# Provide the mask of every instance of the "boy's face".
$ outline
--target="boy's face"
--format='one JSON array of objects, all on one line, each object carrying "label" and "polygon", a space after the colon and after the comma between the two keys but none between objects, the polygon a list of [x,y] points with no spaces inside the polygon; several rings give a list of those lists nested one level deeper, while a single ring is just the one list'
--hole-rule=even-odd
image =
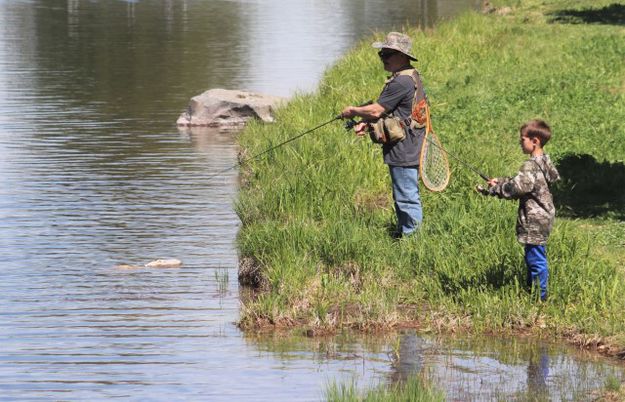
[{"label": "boy's face", "polygon": [[531,154],[540,144],[540,143],[537,137],[532,138],[525,136],[521,134],[520,139],[520,143],[522,150],[524,154]]}]

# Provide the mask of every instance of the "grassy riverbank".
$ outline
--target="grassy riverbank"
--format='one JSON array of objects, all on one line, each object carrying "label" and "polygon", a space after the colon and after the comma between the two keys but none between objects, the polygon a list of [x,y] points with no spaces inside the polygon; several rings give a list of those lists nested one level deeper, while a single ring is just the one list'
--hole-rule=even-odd
[{"label": "grassy riverbank", "polygon": [[[624,9],[607,1],[547,0],[493,1],[495,6],[512,8],[485,15],[471,13],[429,31],[409,30],[431,103],[434,127],[449,151],[493,176],[513,175],[525,158],[518,147],[518,127],[529,118],[543,118],[550,123],[555,134],[546,151],[556,160],[564,179],[554,191],[559,214],[548,248],[550,267],[550,300],[539,304],[524,291],[525,271],[522,248],[514,238],[517,203],[482,197],[471,190],[481,179],[452,160],[451,185],[442,193],[430,193],[422,187],[425,220],[419,235],[398,243],[389,236],[393,215],[388,174],[377,146],[346,133],[339,122],[332,123],[242,168],[242,188],[237,210],[243,224],[238,239],[244,270],[256,270],[256,278],[263,291],[243,304],[241,324],[244,328],[300,326],[315,331],[330,331],[345,327],[373,330],[409,325],[426,330],[457,330],[483,332],[520,332],[563,337],[577,343],[614,353],[625,347],[625,297],[625,195],[625,27],[620,19]],[[386,77],[368,38],[326,73],[316,94],[300,94],[278,112],[276,125],[250,125],[239,138],[245,156],[253,155],[334,117],[343,106],[376,98]]]}]

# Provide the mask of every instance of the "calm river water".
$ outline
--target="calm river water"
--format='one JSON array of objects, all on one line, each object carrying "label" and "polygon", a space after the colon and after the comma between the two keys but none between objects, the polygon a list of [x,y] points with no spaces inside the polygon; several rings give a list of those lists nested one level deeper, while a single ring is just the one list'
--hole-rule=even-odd
[{"label": "calm river water", "polygon": [[[576,397],[603,385],[608,375],[622,376],[622,369],[604,361],[593,361],[552,346],[510,341],[439,340],[406,333],[379,338],[349,334],[325,339],[247,335],[235,327],[240,309],[235,238],[239,223],[231,207],[236,196],[236,170],[225,173],[222,180],[205,181],[206,177],[235,163],[237,150],[230,134],[217,132],[181,133],[173,124],[192,96],[213,87],[245,89],[283,96],[313,90],[323,70],[360,39],[375,30],[388,30],[406,23],[426,26],[479,4],[479,0],[397,0],[391,3],[383,0],[220,0],[0,0],[0,349],[0,400],[95,400],[117,398],[140,400],[321,400],[327,383],[353,383],[362,388],[423,372],[455,400],[481,400],[535,389],[556,399]],[[142,265],[158,258],[179,258],[184,266],[172,269],[121,269],[118,264]],[[392,358],[393,349],[402,355],[401,363]]]}]

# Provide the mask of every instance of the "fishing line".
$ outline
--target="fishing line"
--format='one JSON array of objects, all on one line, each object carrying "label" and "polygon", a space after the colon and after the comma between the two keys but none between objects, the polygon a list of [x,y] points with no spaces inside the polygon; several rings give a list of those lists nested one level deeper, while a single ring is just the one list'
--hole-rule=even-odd
[{"label": "fishing line", "polygon": [[342,118],[341,116],[337,116],[332,119],[315,127],[290,138],[283,142],[269,148],[257,154],[242,160],[235,164],[206,178],[209,180],[244,164],[250,161],[258,158],[278,148],[299,138],[314,131],[331,123]]},{"label": "fishing line", "polygon": [[[235,164],[210,176],[207,177],[207,180],[211,180],[211,179],[221,175],[252,160],[256,159],[272,151],[301,137],[327,125],[337,120],[343,119],[343,116],[339,114],[332,119],[326,122],[322,123],[315,127],[305,131],[280,143],[265,150],[257,154],[242,160]],[[354,120],[348,120],[345,127],[350,128],[355,124]],[[371,100],[359,105],[359,107],[366,106],[373,103]]]},{"label": "fishing line", "polygon": [[457,156],[449,152],[441,146],[436,143],[428,138],[429,144],[435,146],[459,162],[467,168],[469,169],[480,176],[483,180],[488,181],[490,180],[490,177],[483,173],[473,166],[467,162],[466,162]]}]

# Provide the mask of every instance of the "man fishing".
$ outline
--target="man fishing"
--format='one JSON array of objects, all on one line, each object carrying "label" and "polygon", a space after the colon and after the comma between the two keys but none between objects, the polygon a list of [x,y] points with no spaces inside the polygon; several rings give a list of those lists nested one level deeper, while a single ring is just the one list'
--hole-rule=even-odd
[{"label": "man fishing", "polygon": [[420,151],[425,132],[424,121],[411,120],[411,116],[415,117],[413,106],[425,104],[425,95],[419,74],[410,63],[417,60],[411,53],[412,42],[409,36],[398,32],[389,32],[384,42],[373,42],[372,47],[379,49],[378,54],[385,70],[391,73],[376,102],[361,106],[346,106],[340,116],[346,118],[360,117],[362,121],[354,126],[355,134],[362,137],[366,132],[373,130],[373,125],[383,119],[396,118],[406,135],[398,140],[383,138],[382,142],[383,160],[389,166],[397,225],[393,237],[398,238],[410,236],[417,230],[422,220],[422,207],[420,199],[418,184],[419,179],[418,170]]}]

